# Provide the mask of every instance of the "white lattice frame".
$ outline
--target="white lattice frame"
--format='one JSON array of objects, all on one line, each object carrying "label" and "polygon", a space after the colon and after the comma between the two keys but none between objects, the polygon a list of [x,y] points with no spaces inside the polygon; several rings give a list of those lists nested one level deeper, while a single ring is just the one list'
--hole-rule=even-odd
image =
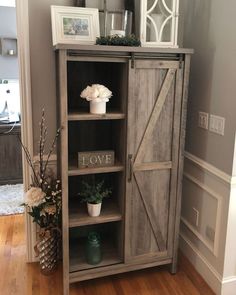
[{"label": "white lattice frame", "polygon": [[[146,33],[147,19],[148,17],[153,24],[156,32],[157,30],[155,23],[152,20],[148,13],[147,8],[147,4],[148,0],[141,0],[140,13],[141,13],[140,34],[140,38],[142,46],[147,47],[166,47],[177,48],[178,27],[179,7],[179,0],[173,0],[172,7],[172,11],[170,15],[173,19],[172,18],[171,31],[171,35],[170,42],[155,41],[147,41],[146,38]],[[155,0],[153,3],[152,7],[149,9],[149,13],[151,13],[153,9],[151,9],[157,5],[159,1],[162,1],[163,5],[167,7],[167,10],[169,10],[165,2],[165,0]],[[164,25],[167,21],[167,19],[166,19],[162,26],[161,32],[163,31]]]}]

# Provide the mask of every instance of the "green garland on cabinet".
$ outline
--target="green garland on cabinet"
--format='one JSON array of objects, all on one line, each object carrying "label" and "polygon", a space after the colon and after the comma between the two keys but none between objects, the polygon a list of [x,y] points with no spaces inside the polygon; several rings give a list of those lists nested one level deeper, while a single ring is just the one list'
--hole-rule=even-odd
[{"label": "green garland on cabinet", "polygon": [[132,34],[132,35],[125,37],[121,37],[117,35],[113,36],[101,37],[97,38],[96,43],[98,45],[104,45],[121,46],[131,46],[136,47],[141,46],[141,43],[139,39]]}]

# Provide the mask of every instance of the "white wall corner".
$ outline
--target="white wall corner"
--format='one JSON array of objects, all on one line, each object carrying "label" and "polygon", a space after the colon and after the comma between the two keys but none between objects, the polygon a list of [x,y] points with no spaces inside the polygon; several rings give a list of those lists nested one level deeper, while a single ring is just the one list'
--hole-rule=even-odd
[{"label": "white wall corner", "polygon": [[[225,250],[224,271],[223,275],[224,289],[228,288],[226,289],[230,292],[230,287],[229,289],[228,285],[231,285],[235,293],[236,287],[236,250],[235,252],[236,246],[236,237],[235,233],[236,225],[236,185],[231,185],[231,189],[228,215],[227,226],[226,243]],[[224,293],[227,294],[233,294],[233,293]]]},{"label": "white wall corner", "polygon": [[233,181],[235,185],[236,183],[236,133],[235,136],[234,150],[233,165],[232,169]]}]

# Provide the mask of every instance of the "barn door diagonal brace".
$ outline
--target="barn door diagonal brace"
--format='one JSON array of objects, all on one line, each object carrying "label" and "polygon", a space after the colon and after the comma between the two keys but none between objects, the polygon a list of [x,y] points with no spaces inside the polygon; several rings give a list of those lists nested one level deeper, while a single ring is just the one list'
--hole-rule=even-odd
[{"label": "barn door diagonal brace", "polygon": [[175,75],[176,69],[169,69],[167,73],[161,89],[159,94],[157,98],[152,111],[148,122],[137,152],[136,157],[134,163],[134,171],[135,169],[135,164],[141,163],[141,159],[143,159],[148,142],[148,140],[155,127],[155,125],[161,113],[163,107],[166,100],[166,98],[171,86]]}]

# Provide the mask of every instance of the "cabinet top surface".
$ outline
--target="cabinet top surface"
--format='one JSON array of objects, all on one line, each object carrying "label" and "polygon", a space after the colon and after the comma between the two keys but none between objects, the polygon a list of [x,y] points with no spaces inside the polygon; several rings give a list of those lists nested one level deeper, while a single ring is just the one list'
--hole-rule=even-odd
[{"label": "cabinet top surface", "polygon": [[89,45],[69,44],[56,44],[58,45],[54,46],[54,50],[71,50],[97,52],[109,52],[130,53],[154,53],[185,54],[193,54],[193,49],[183,48],[172,48],[142,47],[117,46],[94,45]]}]

